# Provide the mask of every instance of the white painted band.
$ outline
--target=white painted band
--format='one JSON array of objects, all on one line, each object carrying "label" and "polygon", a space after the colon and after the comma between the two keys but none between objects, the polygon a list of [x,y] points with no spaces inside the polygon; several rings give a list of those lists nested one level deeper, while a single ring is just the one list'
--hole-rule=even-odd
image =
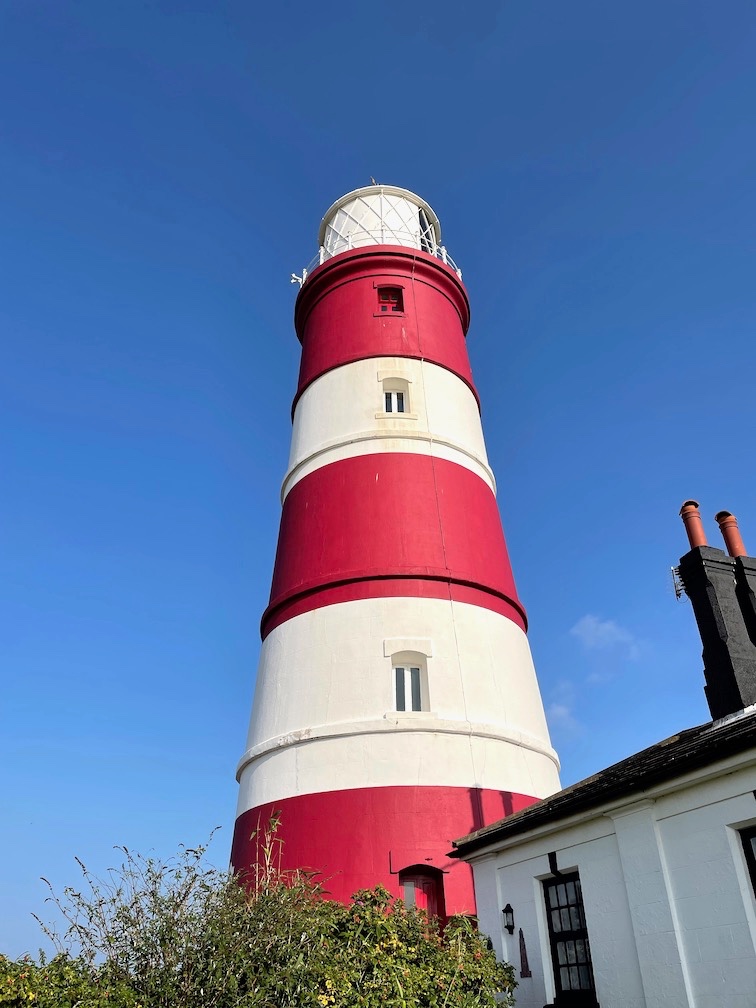
[{"label": "white painted band", "polygon": [[[499,613],[468,603],[435,598],[381,597],[332,604],[297,615],[274,628],[263,642],[248,740],[240,768],[244,808],[286,796],[345,788],[410,784],[488,787],[540,797],[559,789],[556,754],[552,749],[526,635],[520,627]],[[397,679],[391,658],[402,664],[408,653],[421,669],[421,711],[397,711]],[[406,708],[411,706],[407,688]]]},{"label": "white painted band", "polygon": [[504,731],[498,726],[440,719],[434,712],[390,711],[380,720],[369,720],[319,725],[266,740],[244,753],[237,766],[236,777],[238,781],[244,770],[251,764],[272,752],[287,747],[310,743],[319,739],[331,739],[380,734],[402,733],[408,731],[444,735],[461,735],[465,737],[487,738],[498,742],[507,741],[547,757],[559,770],[559,759],[554,749],[540,740],[517,731]]},{"label": "white painted band", "polygon": [[[456,375],[441,366],[426,361],[397,357],[375,357],[344,364],[320,376],[308,386],[298,401],[295,409],[288,471],[283,482],[282,497],[286,495],[295,483],[313,470],[338,460],[368,453],[405,452],[426,454],[456,462],[476,473],[495,491],[495,481],[487,459],[477,401],[469,387]],[[394,412],[385,412],[386,394],[403,395],[402,412],[398,412],[399,400],[393,400]]]},{"label": "white painted band", "polygon": [[399,787],[409,785],[428,787],[482,789],[545,797],[560,789],[554,753],[538,751],[508,739],[457,731],[417,730],[418,717],[402,719],[400,724],[378,729],[299,740],[296,744],[284,744],[246,763],[240,771],[238,814],[263,804],[294,796],[358,788]]}]

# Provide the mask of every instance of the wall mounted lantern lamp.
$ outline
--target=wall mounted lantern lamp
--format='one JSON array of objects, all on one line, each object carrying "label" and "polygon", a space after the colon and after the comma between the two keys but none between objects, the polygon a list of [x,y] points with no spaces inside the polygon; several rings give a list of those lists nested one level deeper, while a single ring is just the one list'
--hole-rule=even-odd
[{"label": "wall mounted lantern lamp", "polygon": [[502,913],[504,917],[504,926],[511,936],[514,932],[514,913],[511,904],[507,903],[507,905],[503,908]]}]

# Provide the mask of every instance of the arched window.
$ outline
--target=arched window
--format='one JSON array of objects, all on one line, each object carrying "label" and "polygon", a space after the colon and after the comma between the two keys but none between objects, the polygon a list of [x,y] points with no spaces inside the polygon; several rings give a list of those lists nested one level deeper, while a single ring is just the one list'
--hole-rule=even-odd
[{"label": "arched window", "polygon": [[409,419],[411,414],[409,383],[407,379],[396,376],[387,376],[381,378],[381,411],[379,415],[404,414],[405,418]]}]

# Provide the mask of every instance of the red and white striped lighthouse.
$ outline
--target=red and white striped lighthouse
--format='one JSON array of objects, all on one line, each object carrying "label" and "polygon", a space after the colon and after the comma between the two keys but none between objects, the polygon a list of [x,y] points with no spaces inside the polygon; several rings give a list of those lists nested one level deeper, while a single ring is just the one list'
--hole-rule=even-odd
[{"label": "red and white striped lighthouse", "polygon": [[475,911],[470,867],[446,857],[452,840],[558,790],[558,761],[549,737],[526,634],[526,616],[516,594],[483,439],[478,401],[465,344],[470,305],[459,274],[442,246],[439,220],[426,202],[403,188],[374,185],[344,195],[328,211],[321,224],[319,263],[303,280],[294,315],[303,355],[294,406],[291,455],[282,490],[283,510],[269,606],[262,617],[262,648],[247,748],[238,767],[240,794],[231,863],[241,871],[257,857],[256,830],[279,812],[283,866],[317,869],[338,900],[377,884],[442,914]]}]

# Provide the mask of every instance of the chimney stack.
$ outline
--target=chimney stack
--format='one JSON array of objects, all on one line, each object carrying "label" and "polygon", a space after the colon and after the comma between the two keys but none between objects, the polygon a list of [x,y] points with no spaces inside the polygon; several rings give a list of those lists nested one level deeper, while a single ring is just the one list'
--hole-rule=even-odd
[{"label": "chimney stack", "polygon": [[703,644],[705,691],[712,718],[717,719],[736,712],[756,702],[756,559],[747,556],[735,517],[725,510],[716,515],[728,552],[708,546],[697,502],[690,500],[683,504],[680,513],[685,526],[691,548],[680,560],[679,571],[686,593],[691,601]]}]

